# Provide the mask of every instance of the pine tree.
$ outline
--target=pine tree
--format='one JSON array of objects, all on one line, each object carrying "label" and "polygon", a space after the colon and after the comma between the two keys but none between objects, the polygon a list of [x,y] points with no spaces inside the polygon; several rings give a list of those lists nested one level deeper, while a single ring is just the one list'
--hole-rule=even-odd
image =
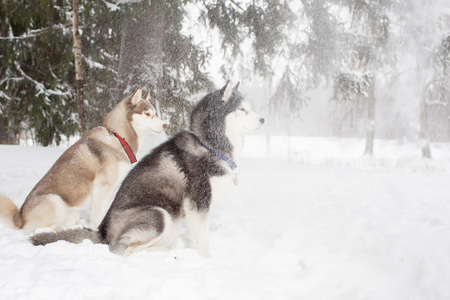
[{"label": "pine tree", "polygon": [[[87,129],[97,125],[111,107],[137,85],[150,89],[152,97],[161,107],[162,118],[170,118],[172,133],[186,126],[187,116],[191,103],[188,98],[199,91],[212,89],[212,82],[204,67],[209,57],[208,50],[194,43],[193,37],[182,33],[182,25],[185,15],[185,6],[190,1],[120,1],[118,5],[103,1],[86,1],[80,0],[80,37],[83,50],[84,100],[87,116]],[[39,143],[48,144],[54,139],[58,142],[62,134],[69,135],[74,133],[78,117],[73,99],[75,87],[72,45],[68,28],[72,24],[70,2],[45,0],[43,6],[21,22],[9,22],[24,13],[23,8],[30,12],[34,4],[26,1],[20,9],[8,9],[3,11],[15,12],[2,19],[2,24],[15,30],[11,39],[1,41],[10,43],[3,48],[13,54],[5,63],[9,72],[2,82],[2,104],[7,112],[9,128],[17,135],[24,130],[34,130]],[[278,52],[286,36],[283,30],[293,17],[287,2],[264,1],[247,5],[244,10],[234,0],[232,7],[204,3],[204,19],[224,32],[224,50],[232,47],[242,53],[240,48],[245,37],[253,40],[254,64],[251,69],[263,77],[274,77],[271,60]],[[42,69],[49,65],[53,72],[42,72],[51,76],[60,83],[59,95],[50,93],[55,90],[46,80],[25,72],[29,90],[34,86],[46,87],[47,94],[40,93],[44,102],[31,102],[26,106],[22,105],[28,100],[23,97],[18,98],[16,102],[11,101],[11,86],[15,85],[22,94],[25,88],[18,85],[13,79],[23,75],[14,62],[19,61],[14,55],[19,52],[11,44],[36,37],[29,33],[36,28],[42,32],[38,35],[49,37],[45,44],[33,44],[34,53],[41,53],[33,62]],[[30,25],[29,18],[39,18],[45,13],[59,17],[50,20],[44,25]],[[30,111],[22,111],[15,117],[12,106],[16,103],[21,107],[32,107]],[[62,46],[51,53],[44,51],[53,45],[48,32],[53,32],[53,42]],[[61,120],[65,115],[66,121],[55,124],[50,116],[59,114]],[[228,15],[222,15],[221,9],[226,9],[234,21],[227,24]],[[21,43],[20,50],[31,52],[29,44]],[[53,113],[37,114],[40,109],[46,111],[47,107],[54,108]],[[55,71],[53,64],[58,64],[65,73]],[[240,36],[231,42],[234,32]],[[9,5],[18,5],[13,1],[7,1]],[[61,56],[59,60],[49,54]],[[19,23],[22,31],[17,33]],[[284,88],[293,86],[285,83]],[[65,105],[57,106],[58,101]]]},{"label": "pine tree", "polygon": [[80,0],[80,20],[81,42],[83,50],[84,90],[84,100],[86,115],[86,128],[89,129],[93,127],[101,125],[103,119],[110,110],[121,100],[123,95],[117,91],[117,79],[119,60],[121,32],[120,28],[121,20],[121,12],[119,7],[113,4],[100,0],[86,1],[88,0]]},{"label": "pine tree", "polygon": [[[370,2],[366,1],[347,1],[343,0],[337,1],[322,0],[311,2],[303,1],[306,13],[311,20],[311,29],[314,37],[308,46],[315,58],[311,65],[318,70],[312,73],[320,74],[334,81],[332,99],[337,102],[350,101],[350,117],[360,119],[365,112],[366,116],[366,145],[364,153],[369,155],[373,154],[375,131],[375,80],[377,71],[390,61],[390,57],[386,57],[386,46],[389,35],[389,26],[390,22],[388,13],[395,1]],[[343,20],[340,15],[347,15]]]},{"label": "pine tree", "polygon": [[445,18],[441,18],[443,19],[439,22],[443,29],[437,38],[435,44],[430,53],[430,62],[432,66],[433,73],[432,78],[428,83],[426,87],[427,94],[425,95],[427,110],[429,127],[429,135],[430,141],[446,142],[450,140],[450,98],[449,94],[450,88],[450,72],[449,68],[450,60],[450,17],[445,23]]},{"label": "pine tree", "polygon": [[122,13],[121,42],[120,55],[118,71],[118,89],[122,94],[127,93],[138,86],[149,89],[153,100],[160,109],[163,119],[170,119],[169,134],[186,127],[187,116],[191,103],[187,100],[189,96],[200,91],[212,88],[212,82],[207,73],[201,69],[207,61],[207,52],[194,43],[192,37],[184,35],[181,31],[183,19],[185,15],[184,6],[184,1],[170,0],[166,1],[144,1],[119,4]]},{"label": "pine tree", "polygon": [[[417,97],[420,104],[418,116],[420,129],[419,130],[419,142],[423,158],[431,158],[432,154],[430,142],[439,136],[438,132],[445,128],[448,121],[448,115],[442,108],[447,106],[448,100],[445,95],[448,94],[448,73],[447,66],[449,59],[448,45],[447,39],[450,28],[449,15],[447,11],[442,9],[447,2],[445,1],[434,1],[425,6],[420,2],[410,0],[408,8],[404,13],[404,23],[401,42],[414,56],[416,65],[412,72],[415,76],[416,82],[414,88],[417,88]],[[443,126],[436,126],[440,118]]]},{"label": "pine tree", "polygon": [[77,124],[72,97],[72,88],[67,79],[73,71],[71,41],[70,20],[66,13],[71,5],[65,0],[20,1],[4,0],[1,9],[2,33],[1,44],[0,105],[4,125],[9,134],[14,135],[17,142],[21,131],[32,131],[38,143],[49,145],[54,141],[58,144],[63,136],[69,136],[75,133]]}]

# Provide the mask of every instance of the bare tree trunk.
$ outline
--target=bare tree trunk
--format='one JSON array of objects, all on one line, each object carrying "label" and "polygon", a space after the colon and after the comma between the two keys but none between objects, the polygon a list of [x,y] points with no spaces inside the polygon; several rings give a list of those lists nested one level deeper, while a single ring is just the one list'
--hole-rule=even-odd
[{"label": "bare tree trunk", "polygon": [[0,144],[10,144],[9,137],[9,135],[3,123],[3,118],[0,114]]},{"label": "bare tree trunk", "polygon": [[442,94],[444,97],[443,102],[446,103],[444,109],[445,109],[445,113],[447,120],[446,125],[445,123],[446,129],[446,134],[445,141],[449,141],[450,139],[450,99],[448,93],[445,91],[450,89],[450,79],[448,76],[448,67],[446,62],[444,62],[443,67],[443,75]]},{"label": "bare tree trunk", "polygon": [[79,121],[79,126],[80,134],[83,134],[86,130],[86,120],[84,102],[84,80],[83,73],[82,56],[81,39],[79,29],[79,0],[73,0],[73,39],[74,45],[75,67],[75,75],[76,93],[76,97],[78,109]]},{"label": "bare tree trunk", "polygon": [[376,102],[375,95],[375,87],[374,85],[375,79],[373,75],[370,81],[370,82],[368,98],[368,114],[366,130],[366,144],[364,154],[367,155],[373,155],[374,153],[374,149],[373,151],[374,146],[375,126],[375,106]]},{"label": "bare tree trunk", "polygon": [[[273,112],[272,103],[271,98],[272,100],[272,77],[269,77],[268,82],[268,116],[266,117],[271,118],[272,118]],[[271,135],[270,126],[267,126],[266,131],[266,147],[265,152],[266,157],[271,157],[272,152],[271,141]]]},{"label": "bare tree trunk", "polygon": [[419,134],[420,141],[420,145],[422,154],[422,158],[431,158],[431,153],[429,139],[428,113],[428,106],[426,103],[426,93],[424,90],[420,104],[420,136]]}]

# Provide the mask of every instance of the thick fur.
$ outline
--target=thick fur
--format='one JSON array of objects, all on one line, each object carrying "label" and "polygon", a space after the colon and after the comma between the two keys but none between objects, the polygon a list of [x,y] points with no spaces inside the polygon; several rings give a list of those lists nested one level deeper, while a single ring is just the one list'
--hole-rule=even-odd
[{"label": "thick fur", "polygon": [[81,210],[91,208],[90,228],[97,229],[107,210],[114,191],[131,168],[131,163],[118,139],[112,134],[115,132],[127,141],[134,153],[137,153],[139,145],[147,134],[163,132],[167,127],[165,123],[155,116],[155,109],[148,99],[148,93],[144,100],[139,87],[134,94],[121,101],[105,118],[103,125],[86,132],[83,137],[63,153],[46,174],[36,185],[27,197],[20,210],[16,206],[9,198],[0,195],[0,217],[3,222],[29,233],[38,228],[47,227],[57,230],[67,226],[72,226],[78,221]]},{"label": "thick fur", "polygon": [[197,105],[191,115],[190,131],[182,131],[155,149],[143,159],[130,172],[123,182],[109,210],[101,224],[97,236],[87,229],[78,229],[67,235],[42,233],[33,237],[32,242],[36,245],[44,244],[62,239],[72,241],[79,241],[85,238],[108,244],[112,252],[126,256],[137,251],[150,251],[168,249],[176,236],[181,219],[185,217],[191,234],[196,242],[196,247],[200,254],[206,257],[210,257],[209,238],[209,214],[211,206],[233,182],[234,176],[231,169],[225,161],[205,147],[205,145],[217,152],[234,160],[238,159],[242,146],[242,132],[256,130],[263,124],[264,119],[251,111],[236,88],[232,89],[229,82],[225,87],[205,96]]}]

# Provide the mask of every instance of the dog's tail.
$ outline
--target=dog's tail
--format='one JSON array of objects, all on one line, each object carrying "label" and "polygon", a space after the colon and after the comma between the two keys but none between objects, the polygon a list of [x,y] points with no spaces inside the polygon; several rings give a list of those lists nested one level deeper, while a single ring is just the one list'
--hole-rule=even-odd
[{"label": "dog's tail", "polygon": [[30,237],[32,244],[36,246],[39,245],[44,245],[62,240],[72,243],[78,244],[82,242],[86,239],[90,240],[94,243],[101,243],[103,244],[107,242],[101,236],[100,232],[87,228],[74,228],[61,231],[53,232],[44,232],[36,234]]},{"label": "dog's tail", "polygon": [[14,204],[12,200],[5,196],[1,195],[0,196],[0,221],[9,227],[21,229],[23,226],[21,216],[18,207]]}]

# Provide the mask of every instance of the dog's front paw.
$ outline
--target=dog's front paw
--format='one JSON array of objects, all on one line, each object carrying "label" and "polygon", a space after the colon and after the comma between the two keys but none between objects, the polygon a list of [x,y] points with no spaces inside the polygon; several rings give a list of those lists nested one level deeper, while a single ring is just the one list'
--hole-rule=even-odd
[{"label": "dog's front paw", "polygon": [[206,258],[211,258],[211,252],[209,248],[210,247],[197,247],[198,253],[202,256]]},{"label": "dog's front paw", "polygon": [[199,254],[205,258],[211,258],[211,252],[208,250],[209,251],[199,252]]}]

